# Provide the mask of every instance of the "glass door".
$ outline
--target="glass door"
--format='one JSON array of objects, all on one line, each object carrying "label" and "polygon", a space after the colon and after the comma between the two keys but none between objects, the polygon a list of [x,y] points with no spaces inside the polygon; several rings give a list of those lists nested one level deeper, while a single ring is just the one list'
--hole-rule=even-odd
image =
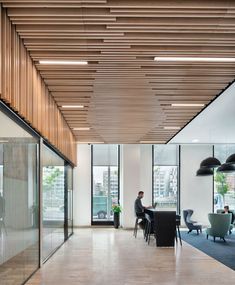
[{"label": "glass door", "polygon": [[64,241],[65,232],[64,234],[65,215],[65,205],[64,201],[65,193],[65,173],[64,160],[48,147],[43,144],[42,157],[43,164],[42,166],[43,194],[42,205],[43,231],[43,235],[42,252],[44,262]]}]

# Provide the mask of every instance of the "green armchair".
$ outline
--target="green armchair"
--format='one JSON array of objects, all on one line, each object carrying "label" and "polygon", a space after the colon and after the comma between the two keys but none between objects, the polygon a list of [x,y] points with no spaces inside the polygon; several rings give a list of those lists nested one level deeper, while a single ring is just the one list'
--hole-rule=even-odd
[{"label": "green armchair", "polygon": [[[233,227],[234,229],[235,223],[235,219],[233,223],[231,222],[229,229],[229,234],[233,233],[232,232]],[[223,213],[224,209],[217,209],[217,213],[219,214]],[[229,211],[232,212],[235,217],[235,211],[231,210]]]},{"label": "green armchair", "polygon": [[215,243],[216,236],[224,240],[225,242],[225,237],[227,234],[228,233],[231,222],[232,216],[231,214],[225,214],[209,213],[208,216],[209,221],[211,225],[211,227],[206,229],[207,239],[208,239],[209,234],[211,237],[212,235]]}]

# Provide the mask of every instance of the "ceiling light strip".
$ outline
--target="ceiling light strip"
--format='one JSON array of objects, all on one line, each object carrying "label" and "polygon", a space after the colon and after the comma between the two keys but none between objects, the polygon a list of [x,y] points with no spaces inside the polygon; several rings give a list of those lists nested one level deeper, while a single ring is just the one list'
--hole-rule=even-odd
[{"label": "ceiling light strip", "polygon": [[174,107],[204,107],[205,105],[206,104],[192,103],[172,103],[171,106]]},{"label": "ceiling light strip", "polygon": [[149,141],[145,140],[147,141],[144,140],[139,142],[142,144],[164,144],[167,142],[165,141]]},{"label": "ceiling light strip", "polygon": [[40,59],[39,64],[52,65],[87,65],[88,63],[87,61],[81,60],[74,61],[64,60],[41,60]]},{"label": "ceiling light strip", "polygon": [[155,58],[154,56],[154,60],[160,62],[178,61],[183,62],[181,61],[188,62],[235,62],[235,58],[229,57],[231,58],[227,57],[223,58],[224,57],[160,57],[156,56]]},{"label": "ceiling light strip", "polygon": [[91,142],[87,141],[77,141],[78,144],[104,144],[104,142],[100,141],[93,141],[95,142],[89,141]]},{"label": "ceiling light strip", "polygon": [[80,108],[80,109],[84,108],[84,105],[62,105],[62,108]]},{"label": "ceiling light strip", "polygon": [[167,130],[178,130],[181,128],[177,126],[165,126],[164,129]]},{"label": "ceiling light strip", "polygon": [[76,127],[74,128],[73,129],[73,130],[78,131],[89,131],[90,129],[90,127]]}]

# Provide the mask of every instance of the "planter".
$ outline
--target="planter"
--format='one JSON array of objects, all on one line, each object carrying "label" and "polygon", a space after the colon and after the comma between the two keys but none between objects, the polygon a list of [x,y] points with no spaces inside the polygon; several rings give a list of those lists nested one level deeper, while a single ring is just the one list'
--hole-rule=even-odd
[{"label": "planter", "polygon": [[120,225],[120,216],[118,212],[114,212],[114,228],[118,229]]}]

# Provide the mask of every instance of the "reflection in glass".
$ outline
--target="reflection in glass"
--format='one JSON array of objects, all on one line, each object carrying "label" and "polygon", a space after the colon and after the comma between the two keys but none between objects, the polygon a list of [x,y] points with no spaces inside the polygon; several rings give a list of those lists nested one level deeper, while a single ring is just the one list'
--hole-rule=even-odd
[{"label": "reflection in glass", "polygon": [[66,166],[67,170],[67,192],[68,190],[67,197],[68,204],[67,215],[68,233],[68,236],[72,234],[73,232],[73,170],[71,166],[69,165]]},{"label": "reflection in glass", "polygon": [[[215,168],[214,173],[214,210],[215,212],[220,209],[223,209],[225,205],[228,205],[231,210],[235,210],[235,173],[225,173],[217,172]],[[224,145],[220,144],[222,145],[215,145],[214,148],[214,156],[219,159],[221,163],[225,163],[226,159],[232,154],[235,153],[235,146],[234,144],[228,145]]]},{"label": "reflection in glass", "polygon": [[65,180],[64,182],[65,173],[64,160],[62,159],[55,153],[45,146],[43,146],[43,200],[42,204],[43,214],[42,212],[43,220],[43,259],[45,259],[59,247],[64,241],[64,236],[65,208],[64,204],[65,190]]},{"label": "reflection in glass", "polygon": [[154,179],[153,196],[154,204],[155,204],[157,208],[172,208],[177,209],[177,184],[178,186],[177,177],[178,177],[177,170],[177,166],[154,166]]},{"label": "reflection in glass", "polygon": [[153,160],[154,164],[153,169],[153,204],[157,207],[155,208],[177,210],[178,202],[178,157],[179,149],[177,145],[154,145],[154,155]]},{"label": "reflection in glass", "polygon": [[94,145],[93,148],[93,197],[92,201],[93,203],[92,207],[93,213],[93,221],[113,221],[112,204],[118,204],[119,188],[118,153],[118,145]]},{"label": "reflection in glass", "polygon": [[38,145],[38,140],[33,137],[4,114],[0,112],[0,117],[1,123],[4,122],[0,130],[0,284],[16,285],[21,284],[39,267],[39,222],[38,211],[39,207],[38,184],[38,163],[37,159]]}]

